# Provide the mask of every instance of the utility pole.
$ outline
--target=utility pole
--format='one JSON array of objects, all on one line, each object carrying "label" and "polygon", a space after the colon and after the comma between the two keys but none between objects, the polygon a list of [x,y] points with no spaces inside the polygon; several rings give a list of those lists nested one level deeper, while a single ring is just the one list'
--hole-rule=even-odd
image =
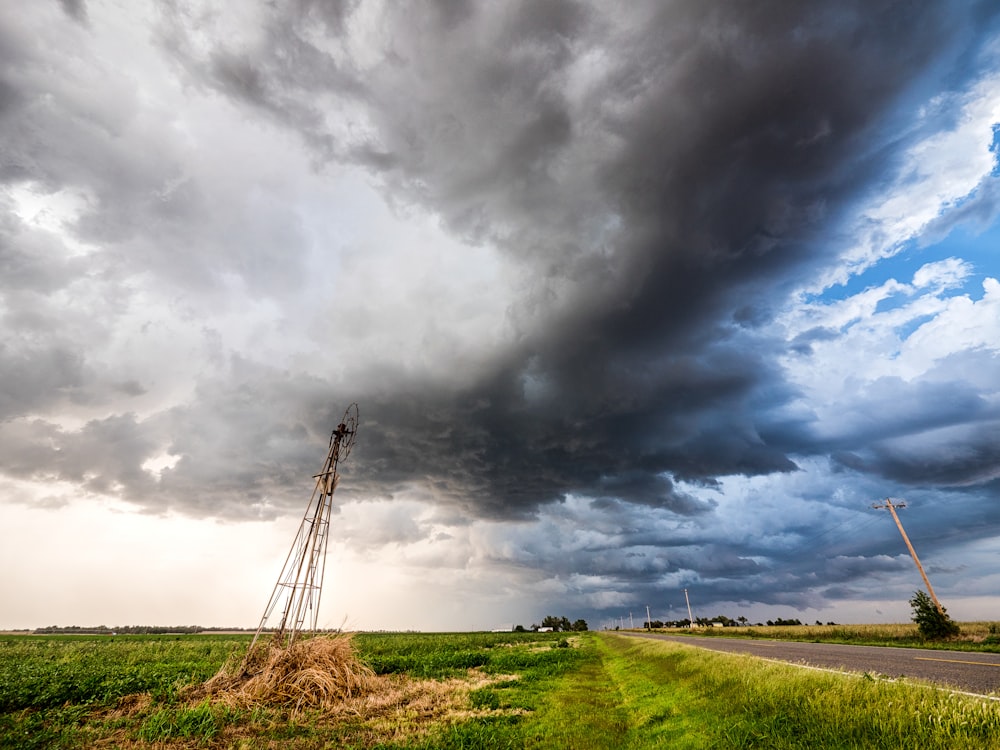
[{"label": "utility pole", "polygon": [[899,530],[912,558],[916,565],[932,599],[939,613],[943,616],[945,615],[944,609],[937,598],[928,578],[912,545],[896,512],[896,508],[905,508],[906,504],[904,500],[894,504],[890,498],[886,498],[884,504],[874,504],[870,507],[874,509],[880,509],[887,508],[892,516]]},{"label": "utility pole", "polygon": [[650,611],[649,605],[646,605],[647,613],[647,629],[652,630]]},{"label": "utility pole", "polygon": [[688,611],[689,615],[689,626],[693,628],[694,626],[694,622],[689,599],[688,594],[688,589],[685,588],[684,591]]}]

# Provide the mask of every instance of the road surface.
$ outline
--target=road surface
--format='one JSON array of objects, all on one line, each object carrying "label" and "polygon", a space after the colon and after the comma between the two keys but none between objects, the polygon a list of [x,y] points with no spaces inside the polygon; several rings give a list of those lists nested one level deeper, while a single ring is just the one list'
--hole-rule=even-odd
[{"label": "road surface", "polygon": [[672,641],[712,650],[749,654],[766,658],[832,669],[862,673],[867,672],[893,678],[904,677],[928,681],[959,690],[986,695],[1000,692],[1000,654],[988,653],[814,643],[726,638],[720,637],[675,636],[653,633],[621,633],[628,636]]}]

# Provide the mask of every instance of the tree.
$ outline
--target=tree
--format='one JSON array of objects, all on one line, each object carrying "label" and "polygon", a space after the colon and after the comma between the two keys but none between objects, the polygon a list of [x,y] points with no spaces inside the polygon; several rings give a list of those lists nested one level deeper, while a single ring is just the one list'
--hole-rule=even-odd
[{"label": "tree", "polygon": [[532,630],[537,630],[541,628],[551,628],[555,632],[586,631],[589,629],[586,621],[582,619],[578,619],[572,623],[569,618],[549,615],[544,617],[540,625],[532,625]]},{"label": "tree", "polygon": [[556,632],[564,632],[572,629],[572,625],[568,618],[548,615],[542,620],[541,627],[551,627]]},{"label": "tree", "polygon": [[912,619],[918,626],[919,633],[927,639],[938,640],[958,635],[960,631],[959,627],[947,614],[944,608],[939,611],[933,601],[927,593],[918,589],[909,601],[913,611]]},{"label": "tree", "polygon": [[800,625],[802,624],[800,620],[796,618],[792,619],[777,618],[776,620],[769,620],[765,623],[769,626],[787,626]]}]

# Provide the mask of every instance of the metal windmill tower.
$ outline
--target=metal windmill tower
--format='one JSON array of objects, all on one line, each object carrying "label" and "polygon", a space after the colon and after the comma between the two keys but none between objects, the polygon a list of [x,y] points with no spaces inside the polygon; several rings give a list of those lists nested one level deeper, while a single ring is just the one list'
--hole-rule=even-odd
[{"label": "metal windmill tower", "polygon": [[328,452],[322,471],[314,477],[316,484],[296,536],[251,644],[248,657],[280,601],[284,600],[284,607],[280,621],[273,634],[274,643],[288,648],[302,632],[316,630],[325,566],[332,506],[332,497],[339,479],[338,464],[348,456],[355,439],[358,423],[358,404],[352,404],[331,436]]}]

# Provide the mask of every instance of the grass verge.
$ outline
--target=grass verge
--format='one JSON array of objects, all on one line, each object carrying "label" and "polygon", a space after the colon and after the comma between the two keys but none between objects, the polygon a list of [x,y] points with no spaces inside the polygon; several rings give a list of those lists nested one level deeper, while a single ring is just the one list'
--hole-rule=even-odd
[{"label": "grass verge", "polygon": [[982,621],[958,623],[962,633],[955,637],[939,640],[933,640],[923,637],[915,624],[833,625],[761,626],[715,628],[711,627],[688,629],[654,629],[653,632],[698,637],[720,637],[831,643],[856,645],[884,646],[986,652],[1000,652],[1000,623]]},{"label": "grass verge", "polygon": [[992,701],[962,696],[930,688],[806,670],[744,656],[707,651],[683,644],[637,640],[609,634],[602,637],[610,673],[619,675],[619,689],[632,721],[622,747],[798,748],[975,748],[1000,747],[1000,705]]}]

